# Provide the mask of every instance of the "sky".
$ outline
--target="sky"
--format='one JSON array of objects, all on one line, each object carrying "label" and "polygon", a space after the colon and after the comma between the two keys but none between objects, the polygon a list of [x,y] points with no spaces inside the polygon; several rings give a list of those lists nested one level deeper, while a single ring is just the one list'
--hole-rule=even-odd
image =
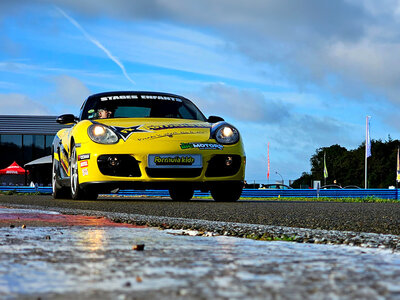
[{"label": "sky", "polygon": [[244,142],[247,159],[246,181],[267,182],[267,144],[270,143],[270,184],[280,179],[293,180],[310,171],[310,159],[317,149],[337,144],[355,150],[365,139],[365,118],[371,116],[370,138],[377,140],[400,139],[400,1],[388,0],[375,1],[371,0],[217,0],[78,0],[0,0],[0,114],[44,115],[77,114],[85,98],[94,93],[117,90],[142,90],[175,93],[191,99],[206,116],[218,115],[238,128]]}]

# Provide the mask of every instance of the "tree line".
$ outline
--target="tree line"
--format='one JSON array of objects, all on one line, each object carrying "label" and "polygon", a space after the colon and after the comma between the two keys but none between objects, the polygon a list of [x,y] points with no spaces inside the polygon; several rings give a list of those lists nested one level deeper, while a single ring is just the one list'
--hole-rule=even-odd
[{"label": "tree line", "polygon": [[[324,185],[324,152],[326,156],[326,163],[328,174],[326,180],[326,184],[337,184],[343,187],[349,185],[355,185],[363,188],[365,177],[365,141],[357,148],[353,150],[349,150],[337,144],[329,147],[318,148],[310,160],[311,164],[311,169],[310,173],[304,172],[301,177],[296,180],[292,183],[292,187],[297,188],[307,186],[312,186],[313,180],[320,180],[322,185]],[[371,140],[371,151],[372,155],[368,159],[368,174],[367,179],[369,188],[387,188],[390,186],[396,186],[397,150],[400,145],[400,140],[392,140],[389,136],[387,141],[375,140]]]}]

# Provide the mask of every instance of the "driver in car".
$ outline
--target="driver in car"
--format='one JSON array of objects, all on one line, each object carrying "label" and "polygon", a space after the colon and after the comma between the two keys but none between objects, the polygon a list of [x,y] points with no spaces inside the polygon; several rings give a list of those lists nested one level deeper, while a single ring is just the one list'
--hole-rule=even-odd
[{"label": "driver in car", "polygon": [[98,110],[98,118],[103,119],[112,117],[111,116],[112,112],[108,110],[105,108],[101,108],[99,109]]}]

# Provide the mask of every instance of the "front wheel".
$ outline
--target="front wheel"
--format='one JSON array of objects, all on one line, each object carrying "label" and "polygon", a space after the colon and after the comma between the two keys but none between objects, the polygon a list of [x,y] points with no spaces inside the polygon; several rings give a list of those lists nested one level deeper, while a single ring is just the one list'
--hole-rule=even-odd
[{"label": "front wheel", "polygon": [[70,168],[71,192],[72,199],[77,200],[87,199],[88,200],[93,200],[97,199],[98,195],[96,192],[90,191],[81,187],[80,186],[79,182],[78,163],[75,144],[72,149],[71,158]]},{"label": "front wheel", "polygon": [[241,182],[221,182],[223,183],[218,183],[211,187],[210,190],[212,196],[215,201],[222,202],[233,202],[237,201],[240,197],[242,192],[243,187],[243,183]]},{"label": "front wheel", "polygon": [[183,185],[180,185],[172,187],[169,190],[170,197],[175,201],[190,201],[194,194],[194,190],[192,187]]}]

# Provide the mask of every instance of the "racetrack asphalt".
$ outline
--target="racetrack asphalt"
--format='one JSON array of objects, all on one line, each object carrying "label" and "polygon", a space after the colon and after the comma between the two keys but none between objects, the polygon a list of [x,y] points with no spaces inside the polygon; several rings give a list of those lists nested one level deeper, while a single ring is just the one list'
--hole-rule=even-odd
[{"label": "racetrack asphalt", "polygon": [[200,200],[193,200],[189,202],[174,202],[168,199],[151,199],[122,197],[102,197],[95,201],[54,200],[51,196],[35,195],[0,195],[0,203],[4,205],[28,205],[45,208],[62,208],[134,214],[152,216],[157,216],[215,221],[295,227],[331,230],[378,233],[400,235],[400,203],[354,203],[320,202],[264,201],[240,201],[233,203],[228,203]]}]

